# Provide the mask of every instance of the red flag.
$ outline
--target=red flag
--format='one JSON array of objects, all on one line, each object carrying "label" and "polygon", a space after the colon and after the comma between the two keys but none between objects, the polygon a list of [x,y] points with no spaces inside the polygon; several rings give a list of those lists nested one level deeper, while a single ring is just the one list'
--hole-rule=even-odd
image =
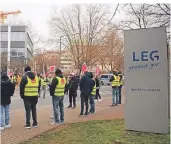
[{"label": "red flag", "polygon": [[45,76],[47,77],[48,76],[48,72],[46,72]]},{"label": "red flag", "polygon": [[96,70],[95,74],[98,75],[100,74],[100,70],[97,66],[96,69]]},{"label": "red flag", "polygon": [[57,66],[50,66],[49,69],[50,72],[54,72],[56,67]]},{"label": "red flag", "polygon": [[82,67],[82,73],[86,72],[87,70],[88,72],[88,68],[85,62]]}]

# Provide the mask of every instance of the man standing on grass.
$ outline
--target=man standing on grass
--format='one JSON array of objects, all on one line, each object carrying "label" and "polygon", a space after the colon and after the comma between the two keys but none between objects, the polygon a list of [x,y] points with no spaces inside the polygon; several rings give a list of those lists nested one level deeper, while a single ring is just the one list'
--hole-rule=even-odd
[{"label": "man standing on grass", "polygon": [[62,74],[61,70],[59,69],[58,68],[55,72],[56,77],[54,78],[53,78],[50,88],[50,94],[52,97],[53,108],[54,114],[54,119],[55,121],[51,123],[52,125],[59,124],[64,122],[64,101],[63,103],[64,97],[64,92],[66,84],[66,79]]}]

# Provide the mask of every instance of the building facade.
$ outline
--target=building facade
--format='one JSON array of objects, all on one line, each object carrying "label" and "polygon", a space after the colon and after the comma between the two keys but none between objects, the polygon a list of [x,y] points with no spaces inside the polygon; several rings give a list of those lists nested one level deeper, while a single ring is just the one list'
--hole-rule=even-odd
[{"label": "building facade", "polygon": [[62,51],[60,62],[60,66],[63,72],[64,71],[73,72],[75,68],[74,65],[74,63],[70,55],[69,51]]},{"label": "building facade", "polygon": [[3,69],[7,69],[14,72],[14,70],[18,69],[18,71],[20,71],[22,70],[24,65],[27,64],[28,64],[32,61],[33,57],[33,46],[34,48],[33,42],[29,33],[28,27],[26,26],[14,26],[2,25],[4,26],[0,26],[0,41],[1,59],[1,65]]}]

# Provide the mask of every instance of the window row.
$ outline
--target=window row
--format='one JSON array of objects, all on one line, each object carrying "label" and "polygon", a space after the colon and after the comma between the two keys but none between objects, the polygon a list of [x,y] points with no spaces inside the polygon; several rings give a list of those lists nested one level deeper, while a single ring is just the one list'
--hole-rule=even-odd
[{"label": "window row", "polygon": [[[10,52],[11,57],[20,57],[25,55],[25,49],[23,48],[11,48],[10,50],[11,54]],[[1,54],[2,53],[4,54],[8,52],[8,49],[6,48],[2,48],[1,50]]]},{"label": "window row", "polygon": [[[21,48],[25,47],[25,42],[23,41],[11,41],[10,47],[13,48]],[[0,48],[8,48],[8,41],[0,41]]]},{"label": "window row", "polygon": [[[25,41],[26,39],[26,37],[25,32],[11,32],[11,36],[10,37],[11,41]],[[8,32],[1,32],[1,41],[8,41]]]}]

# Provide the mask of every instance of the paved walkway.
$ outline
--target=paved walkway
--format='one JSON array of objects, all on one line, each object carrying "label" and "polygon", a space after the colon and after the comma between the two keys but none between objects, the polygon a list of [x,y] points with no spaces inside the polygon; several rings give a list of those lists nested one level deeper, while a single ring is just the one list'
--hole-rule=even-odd
[{"label": "paved walkway", "polygon": [[[26,129],[24,128],[25,120],[25,116],[24,109],[14,110],[11,111],[11,123],[12,127],[11,129],[7,129],[1,133],[2,143],[3,144],[17,144],[21,142],[41,134],[41,133],[55,128],[58,126],[54,126],[50,125],[50,121],[51,123],[52,121],[49,116],[52,114],[52,107],[50,106],[43,106],[38,109],[38,120],[39,128]],[[111,97],[107,97],[102,100],[104,101],[98,102],[96,104],[96,113],[92,115],[84,116],[79,117],[80,109],[80,103],[76,104],[78,105],[76,109],[69,109],[65,108],[65,123],[71,123],[84,121],[93,120],[110,119],[119,118],[123,118],[123,114],[124,104],[120,105],[116,107],[111,107]]]}]

